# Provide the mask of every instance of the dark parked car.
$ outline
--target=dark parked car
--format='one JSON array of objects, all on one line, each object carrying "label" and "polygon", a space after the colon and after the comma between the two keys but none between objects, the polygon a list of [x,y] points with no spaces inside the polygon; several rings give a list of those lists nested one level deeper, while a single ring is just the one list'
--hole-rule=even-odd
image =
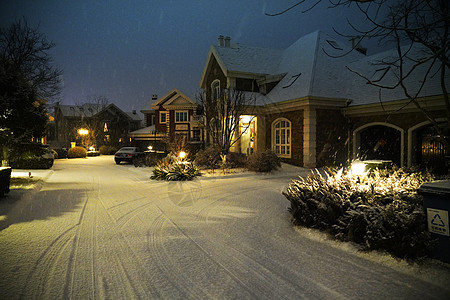
[{"label": "dark parked car", "polygon": [[137,147],[122,147],[122,148],[118,150],[115,154],[114,159],[116,163],[116,164],[120,164],[120,162],[125,161],[131,163],[133,162],[133,160],[145,154]]}]

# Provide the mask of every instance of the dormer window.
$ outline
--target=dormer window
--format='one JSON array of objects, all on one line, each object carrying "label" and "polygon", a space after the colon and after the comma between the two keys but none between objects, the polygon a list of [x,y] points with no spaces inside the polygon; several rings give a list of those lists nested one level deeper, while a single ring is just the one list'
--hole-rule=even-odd
[{"label": "dormer window", "polygon": [[215,80],[212,84],[211,86],[212,92],[212,99],[215,100],[219,99],[220,95],[220,82],[219,80]]}]

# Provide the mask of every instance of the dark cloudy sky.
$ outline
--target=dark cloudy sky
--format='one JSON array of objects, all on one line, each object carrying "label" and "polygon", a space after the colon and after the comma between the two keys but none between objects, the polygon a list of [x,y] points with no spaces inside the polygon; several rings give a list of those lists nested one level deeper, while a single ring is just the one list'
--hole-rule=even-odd
[{"label": "dark cloudy sky", "polygon": [[48,39],[56,43],[56,47],[52,51],[54,63],[63,69],[63,91],[60,99],[63,104],[84,103],[89,96],[106,96],[114,103],[126,111],[140,110],[154,93],[163,96],[175,87],[193,97],[199,89],[199,82],[210,45],[216,44],[218,35],[230,36],[233,42],[265,47],[285,48],[302,36],[318,29],[333,33],[332,27],[343,28],[347,17],[353,16],[348,10],[338,9],[328,9],[324,3],[304,15],[298,7],[278,17],[270,17],[263,14],[281,11],[297,2],[297,0],[195,0],[190,1],[152,0],[112,0],[108,1],[70,0],[2,0],[0,10],[0,26],[3,27],[24,16],[32,27],[39,26],[39,31],[45,34]]}]

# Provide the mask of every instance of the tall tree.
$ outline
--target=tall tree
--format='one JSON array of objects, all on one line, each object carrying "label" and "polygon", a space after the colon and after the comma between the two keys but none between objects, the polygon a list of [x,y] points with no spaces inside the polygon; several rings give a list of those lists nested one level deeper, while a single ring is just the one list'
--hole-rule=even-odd
[{"label": "tall tree", "polygon": [[244,128],[244,130],[239,131],[239,121],[241,116],[245,114],[251,114],[253,110],[256,99],[245,92],[233,89],[226,89],[219,95],[213,95],[209,96],[205,93],[201,93],[197,94],[197,101],[200,102],[205,118],[206,134],[210,136],[212,140],[212,144],[220,150],[223,165],[225,165],[227,160],[227,156],[232,146],[237,143],[248,128]]},{"label": "tall tree", "polygon": [[36,91],[37,97],[43,99],[50,100],[60,94],[60,79],[63,72],[58,68],[52,66],[52,59],[49,52],[55,45],[54,43],[47,41],[45,35],[39,32],[37,27],[32,29],[25,19],[20,19],[5,28],[0,28],[0,58],[11,63],[15,68],[21,72]]},{"label": "tall tree", "polygon": [[45,101],[39,100],[36,96],[35,90],[29,83],[25,77],[11,62],[0,59],[0,142],[4,164],[6,164],[9,157],[8,152],[10,148],[16,144],[29,141],[34,138],[39,138],[44,135],[48,119],[47,111],[45,105]]},{"label": "tall tree", "polygon": [[[311,10],[320,2],[328,3],[330,8],[348,8],[355,7],[367,22],[357,25],[348,20],[348,24],[353,31],[351,34],[342,34],[343,29],[333,29],[339,34],[346,37],[350,37],[356,35],[360,36],[360,42],[366,38],[376,38],[380,43],[387,42],[395,47],[395,54],[372,63],[378,68],[387,71],[380,77],[373,80],[371,74],[366,74],[347,68],[358,76],[365,79],[367,83],[382,89],[393,89],[400,88],[407,99],[431,122],[438,134],[442,137],[450,133],[450,104],[448,91],[450,63],[450,48],[449,28],[450,20],[448,0],[316,0],[312,1],[302,0],[281,12],[267,15],[271,16],[280,15],[297,7],[302,7],[304,12]],[[440,127],[434,117],[418,99],[426,82],[438,77],[446,111],[447,124],[444,128]],[[415,84],[406,83],[412,78],[419,78]],[[449,144],[443,137],[440,141]],[[388,78],[388,71],[393,75]],[[355,49],[359,43],[354,43]]]}]

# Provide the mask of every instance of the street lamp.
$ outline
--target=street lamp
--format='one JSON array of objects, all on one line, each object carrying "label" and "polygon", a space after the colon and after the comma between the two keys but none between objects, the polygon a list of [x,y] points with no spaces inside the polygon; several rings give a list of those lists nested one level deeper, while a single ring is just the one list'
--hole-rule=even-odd
[{"label": "street lamp", "polygon": [[78,134],[79,134],[83,136],[88,134],[89,132],[87,129],[81,128],[78,130]]}]

